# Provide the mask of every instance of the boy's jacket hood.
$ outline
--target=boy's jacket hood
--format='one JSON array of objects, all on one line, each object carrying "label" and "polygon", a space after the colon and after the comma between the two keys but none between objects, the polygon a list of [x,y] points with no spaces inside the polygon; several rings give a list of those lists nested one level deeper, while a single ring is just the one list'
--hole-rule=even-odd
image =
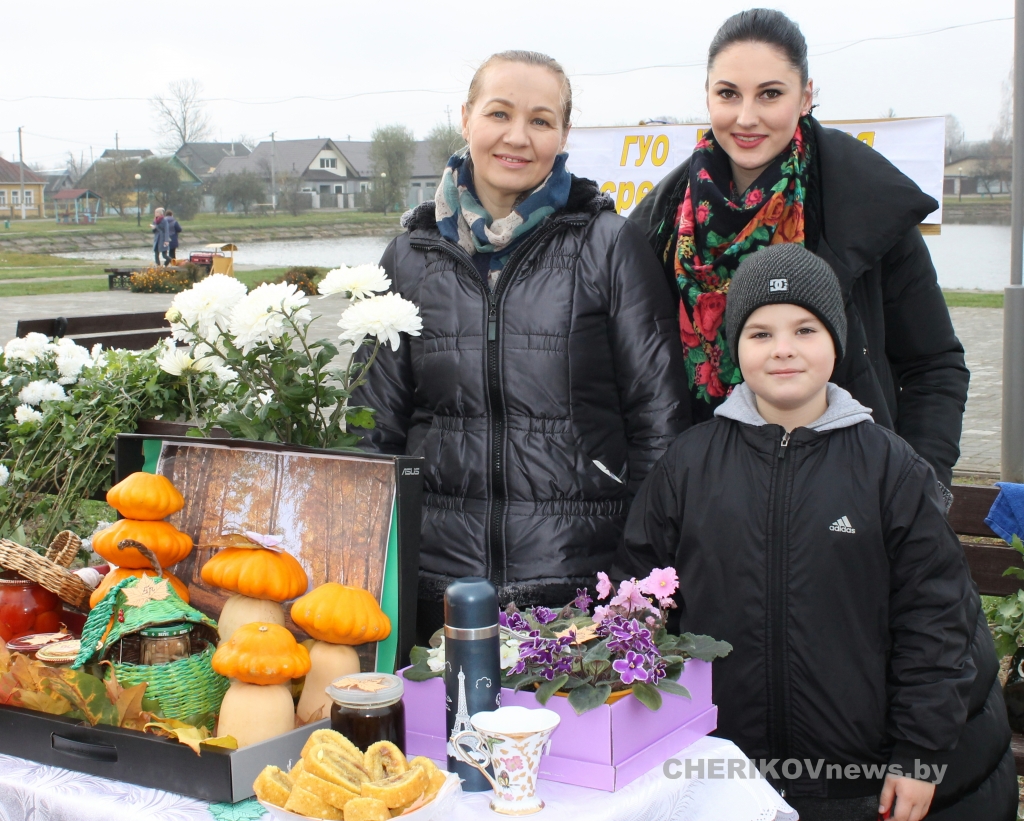
[{"label": "boy's jacket hood", "polygon": [[[832,383],[828,383],[826,388],[828,406],[824,414],[806,427],[818,433],[852,426],[861,422],[872,422],[871,410],[855,400],[849,392]],[[740,383],[732,392],[725,402],[715,410],[715,415],[756,426],[762,426],[769,423],[759,414],[753,392],[746,383]]]}]

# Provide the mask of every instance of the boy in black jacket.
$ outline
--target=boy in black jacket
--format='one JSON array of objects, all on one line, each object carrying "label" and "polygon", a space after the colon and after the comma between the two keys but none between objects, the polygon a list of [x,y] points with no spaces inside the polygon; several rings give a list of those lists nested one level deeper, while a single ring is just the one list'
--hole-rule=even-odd
[{"label": "boy in black jacket", "polygon": [[618,576],[642,578],[653,567],[672,565],[677,569],[680,630],[710,634],[733,644],[733,653],[716,663],[714,697],[719,709],[719,731],[759,764],[805,821],[874,821],[878,814],[901,821],[1016,818],[1017,784],[994,647],[958,540],[948,525],[934,472],[902,439],[871,421],[870,411],[828,380],[845,347],[846,321],[839,281],[825,262],[799,245],[771,245],[746,258],[731,281],[725,317],[730,350],[745,380],[716,411],[716,418],[682,433],[647,477],[631,509],[616,569]]}]

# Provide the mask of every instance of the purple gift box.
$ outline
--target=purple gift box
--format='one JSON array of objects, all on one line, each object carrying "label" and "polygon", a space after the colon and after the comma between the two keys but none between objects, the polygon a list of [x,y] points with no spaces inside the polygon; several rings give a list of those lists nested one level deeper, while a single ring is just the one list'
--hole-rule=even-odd
[{"label": "purple gift box", "polygon": [[[651,711],[630,695],[578,716],[565,698],[554,696],[544,706],[560,714],[561,721],[552,738],[550,753],[541,758],[539,778],[609,791],[620,789],[715,729],[717,725],[717,708],[711,701],[712,664],[697,660],[688,660],[678,682],[691,693],[691,699],[663,693],[663,706],[657,711]],[[409,757],[420,755],[442,761],[446,759],[445,692],[443,679],[439,677],[420,682],[405,680],[406,753]],[[501,706],[541,707],[533,692],[517,692],[502,688]]]}]

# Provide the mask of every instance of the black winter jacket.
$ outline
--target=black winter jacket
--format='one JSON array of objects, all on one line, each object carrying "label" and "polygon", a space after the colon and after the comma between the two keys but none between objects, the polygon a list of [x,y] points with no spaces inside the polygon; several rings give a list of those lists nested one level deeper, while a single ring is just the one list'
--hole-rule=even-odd
[{"label": "black winter jacket", "polygon": [[[808,216],[808,248],[832,265],[843,287],[848,324],[847,352],[831,379],[872,410],[874,421],[900,434],[934,469],[939,480],[948,488],[957,459],[969,378],[962,346],[956,338],[927,247],[916,225],[939,205],[876,151],[847,134],[812,121],[817,161],[809,179]],[[632,212],[629,219],[641,227],[660,256],[670,238],[671,220],[687,185],[689,160],[665,177]],[[694,400],[693,421],[702,421],[710,415],[708,404]]]},{"label": "black winter jacket", "polygon": [[688,423],[683,364],[674,303],[660,267],[640,231],[613,212],[611,203],[592,182],[574,178],[567,208],[545,220],[508,260],[492,294],[475,268],[472,257],[438,233],[432,202],[416,208],[405,232],[390,244],[382,260],[393,289],[420,306],[423,335],[404,339],[397,353],[385,347],[354,401],[377,409],[376,428],[367,435],[371,446],[383,452],[423,456],[425,493],[421,546],[421,598],[438,602],[451,579],[463,576],[487,576],[498,588],[502,601],[562,606],[611,563],[619,543],[630,501],[656,460]]},{"label": "black winter jacket", "polygon": [[[783,448],[784,428],[768,424],[757,426],[719,417],[684,432],[652,471],[635,499],[614,571],[620,577],[644,577],[652,567],[675,566],[681,583],[676,597],[681,629],[730,641],[735,650],[714,665],[714,700],[719,708],[719,734],[732,740],[752,759],[804,759],[842,765],[899,765],[914,778],[914,762],[949,765],[937,790],[929,819],[1013,819],[1016,802],[1016,782],[994,646],[958,540],[948,525],[933,471],[903,440],[881,426],[866,422],[822,433],[797,427]],[[835,780],[821,772],[776,784],[794,795],[838,798],[878,794],[882,779]]]}]

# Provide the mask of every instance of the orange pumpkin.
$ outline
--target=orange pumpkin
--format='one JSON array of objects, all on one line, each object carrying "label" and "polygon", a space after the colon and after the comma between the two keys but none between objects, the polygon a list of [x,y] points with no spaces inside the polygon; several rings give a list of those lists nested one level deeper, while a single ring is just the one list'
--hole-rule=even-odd
[{"label": "orange pumpkin", "polygon": [[184,497],[165,476],[140,472],[131,474],[108,491],[106,497],[108,504],[127,518],[137,520],[160,520],[182,509],[184,505]]},{"label": "orange pumpkin", "polygon": [[230,640],[221,644],[212,658],[212,667],[221,675],[247,683],[261,685],[278,685],[306,675],[310,668],[309,654],[305,647],[299,644],[287,629],[276,624],[256,622],[238,628]]},{"label": "orange pumpkin", "polygon": [[210,585],[251,598],[282,602],[300,595],[308,588],[308,577],[299,562],[288,553],[261,548],[254,549],[228,547],[219,551],[203,567],[201,573],[203,581]]},{"label": "orange pumpkin", "polygon": [[333,644],[354,645],[383,640],[388,637],[391,631],[390,619],[383,612],[376,600],[367,590],[331,582],[323,584],[294,602],[291,611],[292,620],[313,638]]},{"label": "orange pumpkin", "polygon": [[119,567],[135,569],[148,569],[152,564],[135,548],[119,550],[117,546],[124,538],[140,542],[155,554],[162,568],[172,566],[187,556],[193,548],[192,538],[164,521],[142,521],[131,519],[123,519],[92,536],[93,550],[103,558]]},{"label": "orange pumpkin", "polygon": [[[94,608],[110,589],[125,579],[131,577],[140,577],[144,575],[155,577],[157,573],[152,569],[139,569],[117,568],[108,573],[90,597],[90,608]],[[187,604],[190,600],[187,586],[179,578],[164,570],[163,577],[167,579],[178,596]]]}]

